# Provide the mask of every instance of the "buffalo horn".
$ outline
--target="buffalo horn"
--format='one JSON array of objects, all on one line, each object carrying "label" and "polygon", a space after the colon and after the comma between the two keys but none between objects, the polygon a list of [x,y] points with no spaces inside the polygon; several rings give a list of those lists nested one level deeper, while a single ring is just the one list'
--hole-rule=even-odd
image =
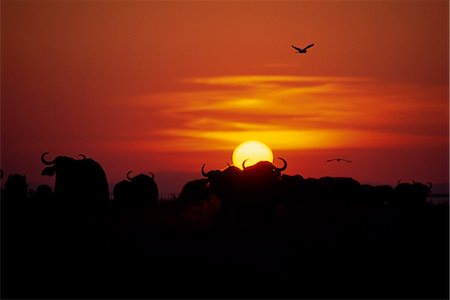
[{"label": "buffalo horn", "polygon": [[45,159],[45,156],[50,152],[44,152],[41,156],[41,162],[46,165],[51,165],[55,163],[55,160],[49,161]]},{"label": "buffalo horn", "polygon": [[286,170],[287,166],[287,164],[286,160],[280,157],[277,158],[280,159],[282,161],[283,161],[284,164],[283,167],[279,168],[275,167],[277,169],[275,170],[282,171]]},{"label": "buffalo horn", "polygon": [[202,166],[201,171],[201,172],[204,177],[208,177],[208,175],[209,174],[205,173],[204,168],[206,164],[205,162]]},{"label": "buffalo horn", "polygon": [[245,170],[245,162],[249,159],[247,159],[243,161],[242,166],[243,170]]},{"label": "buffalo horn", "polygon": [[128,180],[132,180],[132,177],[131,179],[130,174],[134,171],[131,170],[127,172],[126,176]]}]

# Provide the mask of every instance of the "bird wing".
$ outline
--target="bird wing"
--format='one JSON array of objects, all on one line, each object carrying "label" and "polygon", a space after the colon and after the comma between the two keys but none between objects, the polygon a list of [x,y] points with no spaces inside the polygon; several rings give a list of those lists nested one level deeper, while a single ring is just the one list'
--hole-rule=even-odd
[{"label": "bird wing", "polygon": [[335,160],[342,161],[340,160],[347,162],[351,163],[350,162],[352,161],[342,158],[338,158]]},{"label": "bird wing", "polygon": [[292,44],[291,46],[298,51],[302,51],[302,49],[294,46]]},{"label": "bird wing", "polygon": [[313,44],[311,44],[307,46],[302,50],[305,50],[315,45]]}]

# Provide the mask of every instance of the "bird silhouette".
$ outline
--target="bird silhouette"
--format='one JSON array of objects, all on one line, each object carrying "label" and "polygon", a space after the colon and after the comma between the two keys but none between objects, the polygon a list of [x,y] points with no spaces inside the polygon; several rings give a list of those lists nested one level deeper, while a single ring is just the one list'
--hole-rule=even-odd
[{"label": "bird silhouette", "polygon": [[330,159],[326,161],[328,162],[335,161],[339,162],[340,161],[344,161],[349,163],[353,162],[352,161],[341,158],[337,158],[333,159]]},{"label": "bird silhouette", "polygon": [[315,44],[311,44],[302,49],[298,47],[291,45],[297,52],[298,50],[298,53],[304,53],[308,52],[306,50],[314,45]]}]

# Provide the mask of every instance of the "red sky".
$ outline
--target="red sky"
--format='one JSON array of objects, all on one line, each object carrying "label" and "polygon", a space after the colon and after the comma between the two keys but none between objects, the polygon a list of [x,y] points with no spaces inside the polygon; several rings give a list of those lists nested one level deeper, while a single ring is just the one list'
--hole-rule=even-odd
[{"label": "red sky", "polygon": [[[166,1],[7,1],[1,1],[1,168],[7,173],[25,173],[31,183],[54,182],[41,176],[40,153],[49,150],[50,156],[86,154],[100,162],[106,170],[111,185],[124,178],[128,170],[154,172],[164,192],[177,192],[186,179],[200,177],[200,168],[203,163],[212,168],[223,168],[237,145],[249,139],[261,140],[274,150],[274,155],[284,157],[288,162],[287,174],[301,174],[305,177],[336,176],[351,176],[363,183],[384,183],[394,185],[398,179],[428,182],[448,182],[449,132],[449,34],[448,1]],[[290,44],[302,47],[315,43],[306,55],[296,54]],[[352,164],[324,162],[333,157],[352,159]]]}]

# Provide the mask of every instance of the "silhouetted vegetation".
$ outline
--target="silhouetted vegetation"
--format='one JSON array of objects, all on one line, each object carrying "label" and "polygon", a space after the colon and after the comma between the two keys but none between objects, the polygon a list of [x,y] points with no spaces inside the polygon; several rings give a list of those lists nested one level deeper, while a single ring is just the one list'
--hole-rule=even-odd
[{"label": "silhouetted vegetation", "polygon": [[449,298],[448,225],[448,205],[430,205],[425,200],[433,185],[418,183],[399,183],[396,187],[361,184],[352,178],[321,177],[315,178],[283,174],[288,162],[281,167],[265,162],[241,170],[232,166],[219,170],[205,171],[205,166],[199,170],[199,179],[187,183],[178,197],[171,199],[158,199],[157,179],[152,173],[129,176],[115,186],[112,200],[105,196],[108,185],[103,169],[97,162],[82,155],[79,159],[60,157],[48,162],[43,153],[41,160],[46,166],[42,175],[55,175],[55,191],[49,185],[39,185],[35,191],[29,191],[25,175],[8,174],[1,197],[1,234],[2,238],[1,283],[2,298],[135,298],[215,297],[301,298]]}]

